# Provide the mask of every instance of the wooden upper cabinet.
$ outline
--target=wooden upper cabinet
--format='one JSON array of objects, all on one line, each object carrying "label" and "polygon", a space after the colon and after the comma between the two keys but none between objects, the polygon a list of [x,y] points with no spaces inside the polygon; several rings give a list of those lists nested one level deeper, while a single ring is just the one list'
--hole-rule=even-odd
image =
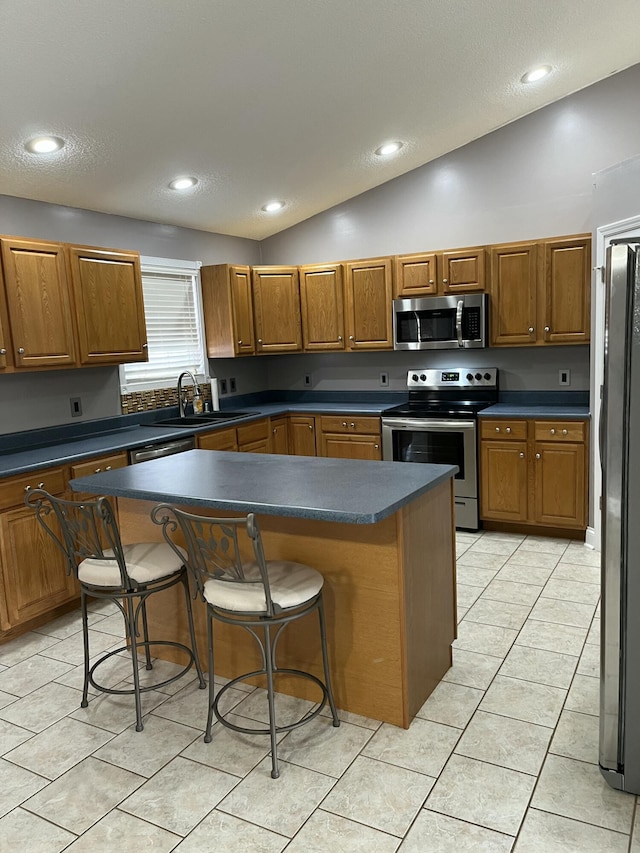
[{"label": "wooden upper cabinet", "polygon": [[541,272],[544,295],[543,341],[550,343],[588,343],[590,339],[590,292],[591,270],[591,240],[589,236],[584,235],[574,238],[544,241],[542,245],[542,268]]},{"label": "wooden upper cabinet", "polygon": [[77,363],[72,313],[72,299],[68,282],[64,248],[62,244],[40,242],[10,238],[0,240],[7,301],[8,315],[11,331],[15,368],[42,368],[60,366],[72,366]]},{"label": "wooden upper cabinet", "polygon": [[490,247],[490,271],[491,313],[490,328],[492,345],[533,345],[536,341],[537,316],[538,266],[538,243],[517,243]]},{"label": "wooden upper cabinet", "polygon": [[305,350],[310,351],[345,350],[344,308],[343,304],[343,270],[341,264],[309,265],[299,267],[303,345]]},{"label": "wooden upper cabinet", "polygon": [[392,310],[392,265],[391,258],[380,258],[345,263],[345,298],[347,322],[347,346],[351,350],[393,349],[391,316]]},{"label": "wooden upper cabinet", "polygon": [[450,251],[441,253],[440,276],[440,290],[444,295],[459,292],[485,291],[485,274],[486,256],[485,247],[474,247],[473,248]]},{"label": "wooden upper cabinet", "polygon": [[236,355],[254,354],[255,346],[251,268],[248,266],[223,264],[201,267],[201,276],[204,319],[205,324],[207,352],[209,357],[230,357]]},{"label": "wooden upper cabinet", "polygon": [[301,320],[298,267],[266,267],[252,267],[252,282],[257,353],[299,351],[302,347]]},{"label": "wooden upper cabinet", "polygon": [[421,253],[423,254],[402,255],[394,258],[394,295],[398,298],[411,298],[437,294],[438,290],[437,265],[437,253]]},{"label": "wooden upper cabinet", "polygon": [[139,254],[72,246],[69,249],[70,267],[77,312],[80,358],[81,364],[113,364],[147,360],[147,342]]}]

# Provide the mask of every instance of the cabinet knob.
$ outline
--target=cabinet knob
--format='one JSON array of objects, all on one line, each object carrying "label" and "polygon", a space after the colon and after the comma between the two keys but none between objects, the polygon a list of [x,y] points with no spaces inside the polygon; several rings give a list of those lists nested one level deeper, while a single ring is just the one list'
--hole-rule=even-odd
[{"label": "cabinet knob", "polygon": [[44,482],[42,482],[38,484],[38,488],[44,488]]},{"label": "cabinet knob", "polygon": [[356,423],[352,422],[350,423],[350,427],[355,429],[355,424]]},{"label": "cabinet knob", "polygon": [[275,435],[277,431],[276,428],[273,428],[272,433]]},{"label": "cabinet knob", "polygon": [[308,428],[309,430],[313,430],[313,426],[310,424],[309,423]]},{"label": "cabinet knob", "polygon": [[99,467],[95,469],[94,473],[96,473],[96,474],[101,472],[101,468]]},{"label": "cabinet knob", "polygon": [[243,345],[243,341],[242,340],[238,340],[238,345],[241,346]]},{"label": "cabinet knob", "polygon": [[568,430],[567,429],[563,429],[562,432],[563,435],[567,435],[568,434]]},{"label": "cabinet knob", "polygon": [[345,421],[346,422],[342,422],[342,426],[346,428],[347,426],[347,422]]},{"label": "cabinet knob", "polygon": [[448,283],[448,279],[444,278],[442,280],[443,285],[444,284]]},{"label": "cabinet knob", "polygon": [[144,350],[148,349],[148,342],[147,344],[146,342],[142,344],[142,349]]},{"label": "cabinet knob", "polygon": [[429,280],[429,284],[432,285],[435,283],[434,280]]},{"label": "cabinet knob", "polygon": [[375,444],[374,447],[375,449],[379,449],[379,444]]},{"label": "cabinet knob", "polygon": [[507,427],[505,430],[506,433],[509,434],[510,434],[512,430],[510,429],[512,428]]},{"label": "cabinet knob", "polygon": [[519,455],[520,458],[523,459],[525,458],[525,454],[524,452],[520,452]]},{"label": "cabinet knob", "polygon": [[556,433],[556,429],[551,427],[550,432],[551,435],[555,435]]},{"label": "cabinet knob", "polygon": [[550,328],[549,326],[545,326],[544,329],[544,331],[548,333],[549,331],[550,333]]},{"label": "cabinet knob", "polygon": [[341,335],[340,335],[339,334],[337,339],[340,343],[343,339]]},{"label": "cabinet knob", "polygon": [[349,340],[352,341],[354,340],[354,336],[352,334],[350,337],[349,335]]},{"label": "cabinet knob", "polygon": [[540,453],[536,453],[535,456],[536,459],[540,459],[541,458],[541,454]]},{"label": "cabinet knob", "polygon": [[500,427],[496,427],[495,430],[495,431],[499,433],[500,431]]},{"label": "cabinet knob", "polygon": [[534,331],[534,327],[529,327],[528,330],[529,334],[533,334],[535,330]]},{"label": "cabinet knob", "polygon": [[25,351],[23,347],[19,347],[17,351],[20,355],[24,354]]},{"label": "cabinet knob", "polygon": [[4,348],[0,348],[0,355],[6,355],[7,349],[3,347]]},{"label": "cabinet knob", "polygon": [[105,467],[105,471],[108,471],[112,469],[112,467],[113,466],[109,465]]}]

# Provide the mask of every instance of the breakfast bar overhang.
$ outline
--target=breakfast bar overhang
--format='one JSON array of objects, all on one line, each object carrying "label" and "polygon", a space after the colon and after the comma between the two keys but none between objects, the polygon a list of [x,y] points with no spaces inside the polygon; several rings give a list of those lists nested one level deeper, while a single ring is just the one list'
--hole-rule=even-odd
[{"label": "breakfast bar overhang", "polygon": [[[163,534],[148,516],[155,503],[166,502],[202,515],[241,516],[253,511],[258,516],[267,558],[304,562],[321,572],[325,581],[325,600],[331,674],[337,707],[343,710],[406,727],[451,665],[451,645],[456,635],[455,600],[455,529],[453,519],[453,482],[456,466],[191,450],[184,453],[70,481],[73,490],[89,497],[104,495],[117,497],[122,542],[159,541]],[[317,627],[306,618],[287,627],[277,650],[280,664],[322,675]],[[217,624],[215,640],[215,675],[230,678],[252,669],[258,659],[254,641],[244,632]],[[180,642],[187,630],[172,589],[155,596],[148,608],[150,633]],[[206,660],[205,606],[195,602],[196,631],[202,661]],[[276,689],[309,699],[316,698],[301,681],[281,677]]]}]

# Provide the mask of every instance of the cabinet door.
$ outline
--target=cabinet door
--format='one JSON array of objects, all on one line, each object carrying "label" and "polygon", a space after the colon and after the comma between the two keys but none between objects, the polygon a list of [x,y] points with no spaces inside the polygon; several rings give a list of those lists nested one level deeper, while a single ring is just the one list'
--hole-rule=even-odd
[{"label": "cabinet door", "polygon": [[543,258],[542,277],[544,292],[544,314],[542,339],[548,343],[572,343],[581,344],[588,343],[590,339],[591,246],[591,239],[587,236],[575,238],[547,241],[543,245]]},{"label": "cabinet door", "polygon": [[258,353],[294,351],[302,350],[302,340],[298,272],[297,267],[253,267],[252,274],[253,297],[255,318],[256,348]]},{"label": "cabinet door", "polygon": [[303,344],[306,351],[344,350],[343,270],[340,264],[332,265],[300,266],[300,289]]},{"label": "cabinet door", "polygon": [[538,524],[567,528],[586,528],[585,451],[585,445],[559,442],[535,442],[534,447],[534,480],[535,484],[534,521]]},{"label": "cabinet door", "polygon": [[0,558],[6,597],[6,613],[9,623],[3,626],[6,630],[43,614],[80,595],[74,577],[66,575],[66,564],[63,554],[39,523],[32,508],[23,507],[0,514]]},{"label": "cabinet door", "polygon": [[282,454],[287,455],[289,452],[288,429],[288,420],[285,416],[281,418],[271,419],[270,423],[271,429],[271,452],[275,454]]},{"label": "cabinet door", "polygon": [[234,349],[237,354],[252,354],[255,350],[253,302],[251,280],[251,271],[249,267],[237,266],[230,266],[229,271],[231,298],[232,317],[234,336]]},{"label": "cabinet door", "polygon": [[390,257],[364,261],[352,262],[345,264],[345,297],[347,314],[348,347],[352,350],[392,349],[392,339],[391,317],[392,309],[392,270]]},{"label": "cabinet door", "polygon": [[8,313],[12,336],[14,361],[16,368],[70,366],[77,364],[72,314],[72,301],[67,276],[64,248],[61,244],[45,243],[7,238],[1,240],[3,269],[6,288]]},{"label": "cabinet door", "polygon": [[234,427],[203,434],[197,435],[197,447],[200,449],[224,451],[238,451],[237,434]]},{"label": "cabinet door", "polygon": [[200,273],[207,352],[208,356],[212,358],[251,354],[255,352],[255,343],[253,323],[253,304],[250,267],[246,266],[220,264],[201,267]]},{"label": "cabinet door", "polygon": [[289,452],[293,455],[316,456],[315,421],[313,417],[299,416],[290,416],[289,421]]},{"label": "cabinet door", "polygon": [[492,345],[535,345],[537,334],[537,317],[538,267],[537,263],[538,251],[536,243],[495,246],[490,249],[490,278],[491,310],[490,333]]},{"label": "cabinet door", "polygon": [[488,519],[515,521],[526,521],[528,513],[527,497],[528,485],[527,446],[526,441],[507,440],[481,441],[481,471],[480,475],[481,495],[481,518]]},{"label": "cabinet door", "polygon": [[427,253],[398,256],[394,259],[394,292],[396,297],[411,298],[426,295],[433,295],[437,293],[437,262],[435,253]]},{"label": "cabinet door", "polygon": [[321,440],[322,456],[332,458],[360,459],[365,460],[382,460],[381,437],[373,435],[350,435],[322,433]]},{"label": "cabinet door", "polygon": [[486,259],[484,247],[473,247],[475,248],[451,251],[442,253],[442,262],[440,266],[440,289],[443,294],[447,294],[459,292],[484,291],[485,287],[485,269]]},{"label": "cabinet door", "polygon": [[71,272],[77,312],[81,364],[109,364],[147,361],[147,343],[139,255],[131,253],[103,251],[71,246],[69,250]]}]

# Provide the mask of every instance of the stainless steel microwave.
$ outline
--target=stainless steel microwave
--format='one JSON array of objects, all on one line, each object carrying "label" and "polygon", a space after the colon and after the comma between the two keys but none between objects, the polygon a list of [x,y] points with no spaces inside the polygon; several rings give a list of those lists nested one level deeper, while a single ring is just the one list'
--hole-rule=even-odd
[{"label": "stainless steel microwave", "polygon": [[488,345],[488,294],[469,293],[449,296],[429,296],[413,299],[393,299],[393,329],[395,350],[453,349],[466,348],[481,348]]}]

